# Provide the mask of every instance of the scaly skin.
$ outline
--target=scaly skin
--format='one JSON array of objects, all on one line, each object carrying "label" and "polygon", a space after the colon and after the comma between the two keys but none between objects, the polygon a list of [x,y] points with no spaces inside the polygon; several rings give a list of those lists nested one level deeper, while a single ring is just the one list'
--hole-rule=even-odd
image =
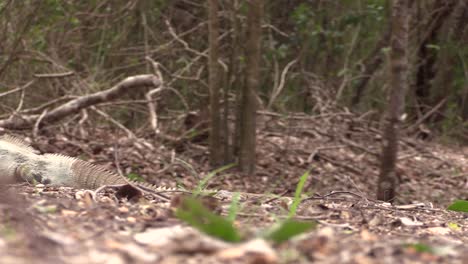
[{"label": "scaly skin", "polygon": [[124,185],[128,184],[143,192],[154,194],[161,197],[158,193],[177,190],[168,188],[155,186],[150,184],[131,181],[120,175],[112,172],[103,167],[76,158],[55,154],[49,154],[39,155],[29,144],[22,140],[8,135],[5,135],[0,138],[0,175],[3,182],[10,183],[25,181],[32,183],[41,183],[46,185],[59,186],[66,186],[81,189],[97,189],[103,186],[107,186]]},{"label": "scaly skin", "polygon": [[0,137],[0,170],[1,178],[2,182],[7,183],[13,183],[22,181],[19,171],[20,166],[28,163],[33,160],[38,159],[38,156],[35,150],[29,146],[26,142],[16,138],[8,135],[3,135],[5,136]]}]

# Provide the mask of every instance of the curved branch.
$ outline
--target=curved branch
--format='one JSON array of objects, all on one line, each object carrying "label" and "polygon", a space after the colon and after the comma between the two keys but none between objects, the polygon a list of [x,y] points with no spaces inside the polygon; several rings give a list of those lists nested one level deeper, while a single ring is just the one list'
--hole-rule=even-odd
[{"label": "curved branch", "polygon": [[[130,91],[133,88],[152,86],[156,87],[160,86],[161,82],[155,75],[148,74],[146,75],[140,75],[128,77],[109,89],[91,94],[82,96],[70,101],[51,110],[43,116],[41,122],[44,123],[50,123],[55,122],[71,114],[77,113],[81,110],[90,106],[115,99]],[[0,127],[12,129],[21,129],[33,127],[36,121],[41,115],[29,115],[25,116],[13,115],[7,119],[0,120]]]}]

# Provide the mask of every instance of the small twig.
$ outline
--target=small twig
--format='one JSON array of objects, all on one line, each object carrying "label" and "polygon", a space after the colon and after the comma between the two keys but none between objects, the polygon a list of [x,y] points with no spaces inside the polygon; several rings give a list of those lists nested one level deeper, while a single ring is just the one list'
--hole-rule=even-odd
[{"label": "small twig", "polygon": [[201,52],[191,48],[187,42],[182,39],[178,36],[168,20],[165,20],[165,22],[169,30],[169,32],[173,38],[183,45],[186,50],[191,52],[199,56],[207,58],[208,56],[206,52]]},{"label": "small twig", "polygon": [[[338,89],[335,99],[335,101],[338,101],[341,97],[342,94],[344,90],[348,84],[353,78],[350,77],[348,73],[348,67],[349,61],[353,51],[354,51],[361,29],[360,23],[357,27],[356,31],[351,41],[351,44],[345,57],[342,71],[344,71],[343,81]],[[355,78],[360,80],[360,77]]]},{"label": "small twig", "polygon": [[164,82],[163,76],[160,70],[160,63],[157,62],[152,59],[151,57],[147,56],[144,58],[149,62],[150,62],[153,68],[154,73],[159,79],[161,83],[161,86],[163,86]]},{"label": "small twig", "polygon": [[350,146],[361,150],[378,158],[380,157],[380,153],[373,151],[351,140],[347,139],[343,137],[341,137],[340,140],[341,141]]},{"label": "small twig", "polygon": [[15,113],[21,112],[20,111],[24,103],[24,99],[25,93],[24,89],[22,90],[21,91],[20,101],[15,111]]},{"label": "small twig", "polygon": [[37,78],[60,78],[67,77],[75,74],[74,73],[73,71],[72,71],[68,71],[70,72],[59,73],[41,74],[34,74],[33,76]]},{"label": "small twig", "polygon": [[148,101],[149,115],[149,119],[151,127],[156,135],[158,135],[160,131],[159,132],[158,125],[158,119],[156,111],[156,100],[153,100],[153,95],[161,91],[163,89],[161,88],[156,88],[151,90],[145,94],[145,97]]},{"label": "small twig", "polygon": [[273,25],[269,24],[264,24],[263,23],[262,28],[269,28],[271,29],[280,35],[284,37],[287,37],[288,39],[289,35],[288,34],[282,31]]},{"label": "small twig", "polygon": [[271,108],[272,105],[276,99],[283,89],[285,85],[286,80],[286,76],[289,70],[298,60],[296,59],[294,59],[286,65],[281,74],[280,81],[280,82],[277,87],[274,87],[273,90],[272,94],[269,101],[267,108]]},{"label": "small twig", "polygon": [[30,81],[23,86],[13,89],[12,90],[1,93],[0,92],[0,97],[1,97],[20,91],[22,91],[31,86],[35,81],[36,80],[31,80],[33,81]]},{"label": "small twig", "polygon": [[321,154],[321,156],[320,157],[329,162],[333,164],[346,169],[352,172],[357,175],[361,175],[362,173],[363,172],[356,169],[355,168],[337,161],[332,159],[332,158],[325,156],[327,155]]},{"label": "small twig", "polygon": [[135,134],[123,125],[114,119],[106,113],[98,109],[94,106],[91,106],[90,109],[91,109],[118,127],[126,132],[129,138],[133,138],[135,139],[137,138]]},{"label": "small twig", "polygon": [[39,106],[33,108],[25,109],[20,111],[21,114],[27,114],[42,113],[44,110],[45,109],[52,105],[53,105],[61,101],[69,100],[70,99],[74,99],[78,97],[76,96],[72,96],[66,95],[49,101]]},{"label": "small twig", "polygon": [[350,195],[359,198],[363,200],[372,200],[368,198],[350,191],[333,191],[329,193],[324,195],[317,194],[317,193],[312,196],[312,197],[305,198],[300,202],[303,202],[309,200],[322,200],[332,196],[345,194],[346,195]]},{"label": "small twig", "polygon": [[37,138],[40,125],[40,124],[44,117],[47,113],[48,112],[46,108],[41,114],[35,123],[33,130],[33,140],[35,141],[36,137]]},{"label": "small twig", "polygon": [[123,176],[124,175],[120,166],[118,150],[118,145],[116,144],[114,144],[113,149],[114,159],[114,163],[117,171],[119,175]]},{"label": "small twig", "polygon": [[88,113],[86,109],[81,110],[82,116],[78,122],[78,127],[81,137],[86,137],[86,133],[84,127],[84,123],[87,121],[88,117]]},{"label": "small twig", "polygon": [[153,68],[154,73],[159,79],[161,83],[160,82],[160,87],[151,90],[145,94],[145,98],[146,98],[148,102],[149,116],[149,120],[151,127],[156,135],[158,135],[160,131],[158,128],[158,124],[157,109],[156,105],[157,101],[153,99],[153,95],[157,93],[158,93],[164,89],[164,80],[161,72],[159,68],[159,63],[155,61],[151,58],[148,56],[146,56],[145,59],[150,62]]},{"label": "small twig", "polygon": [[448,99],[448,97],[443,98],[438,104],[429,111],[426,113],[414,123],[406,129],[407,131],[411,132],[414,130],[428,118],[434,113],[442,107]]},{"label": "small twig", "polygon": [[[333,146],[319,147],[314,149],[312,153],[310,153],[307,159],[307,162],[312,162],[314,157],[316,156],[319,151],[333,149],[340,149],[346,147],[343,145],[336,145],[338,146]],[[295,149],[298,150],[302,151],[302,149]]]},{"label": "small twig", "polygon": [[171,91],[180,99],[186,110],[189,110],[190,109],[189,105],[185,99],[179,91],[171,87],[167,86],[166,85],[165,89]]},{"label": "small twig", "polygon": [[263,203],[263,204],[267,204],[272,202],[282,197],[287,193],[288,193],[288,190],[285,191],[272,198],[267,200],[264,202]]}]

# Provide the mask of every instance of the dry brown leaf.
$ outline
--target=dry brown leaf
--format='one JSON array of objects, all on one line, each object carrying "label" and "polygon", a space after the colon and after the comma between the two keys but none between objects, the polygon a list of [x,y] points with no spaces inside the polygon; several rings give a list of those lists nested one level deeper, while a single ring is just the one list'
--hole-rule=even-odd
[{"label": "dry brown leaf", "polygon": [[217,252],[215,256],[224,261],[231,261],[241,259],[247,263],[263,263],[270,264],[278,262],[278,257],[275,252],[272,248],[265,240],[261,239],[256,239],[250,241],[221,250]]}]

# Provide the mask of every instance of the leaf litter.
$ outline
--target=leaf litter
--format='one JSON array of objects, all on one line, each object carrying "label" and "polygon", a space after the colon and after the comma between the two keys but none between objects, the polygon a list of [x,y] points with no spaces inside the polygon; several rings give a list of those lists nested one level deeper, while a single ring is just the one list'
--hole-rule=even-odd
[{"label": "leaf litter", "polygon": [[[311,263],[423,263],[432,262],[468,263],[468,213],[445,210],[453,201],[466,199],[468,179],[468,147],[450,146],[406,137],[401,141],[398,168],[400,183],[397,200],[392,204],[373,200],[378,169],[378,156],[381,138],[378,131],[367,127],[344,115],[329,116],[324,120],[301,115],[292,118],[287,128],[282,127],[281,120],[272,118],[264,124],[259,124],[257,175],[241,175],[230,169],[211,178],[206,184],[209,189],[218,188],[224,190],[217,193],[215,200],[206,199],[211,210],[228,215],[232,198],[239,200],[234,225],[241,228],[245,239],[239,243],[229,243],[207,236],[184,224],[174,216],[177,202],[168,203],[149,196],[134,197],[129,200],[112,189],[107,189],[94,197],[87,191],[63,187],[16,185],[2,187],[0,201],[0,263]],[[197,188],[204,175],[210,175],[205,146],[187,142],[183,152],[175,153],[153,142],[154,147],[147,149],[136,148],[133,144],[121,144],[119,166],[150,182],[171,187],[181,186],[188,190]],[[304,184],[303,193],[294,218],[305,221],[317,221],[317,228],[282,243],[274,244],[259,238],[259,230],[288,218],[288,212],[294,200],[294,192],[301,176],[309,170],[310,176]],[[118,132],[97,131],[93,134],[106,134],[106,141],[90,144],[77,138],[60,140],[71,136],[51,134],[37,140],[44,146],[47,137],[56,137],[57,149],[48,144],[48,151],[77,156],[80,148],[99,145],[101,150],[86,159],[112,167],[114,149],[106,152],[107,146],[115,146],[115,142],[126,142]],[[167,194],[177,201],[177,192]],[[347,128],[351,122],[354,126],[351,132]]]}]

